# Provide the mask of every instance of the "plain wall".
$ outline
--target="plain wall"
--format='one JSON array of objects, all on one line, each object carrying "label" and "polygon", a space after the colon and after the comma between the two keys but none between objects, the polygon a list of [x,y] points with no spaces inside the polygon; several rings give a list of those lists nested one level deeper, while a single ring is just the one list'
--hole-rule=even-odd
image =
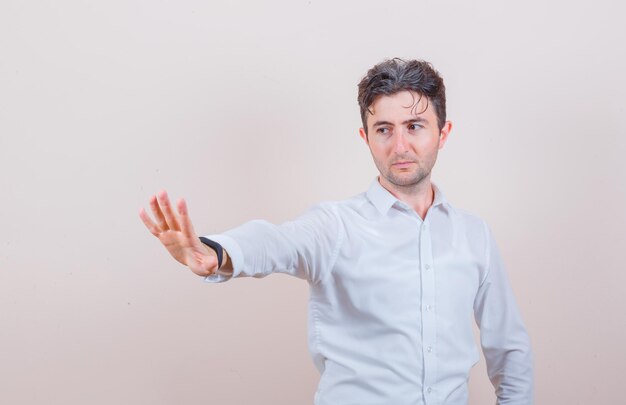
[{"label": "plain wall", "polygon": [[[260,280],[243,279],[211,286],[172,260],[139,220],[137,212],[162,187],[174,198],[186,197],[197,230],[204,234],[222,231],[251,219],[263,218],[280,224],[320,201],[343,199],[365,190],[377,173],[365,144],[360,140],[356,85],[367,69],[388,56],[430,60],[445,78],[448,91],[448,113],[455,126],[432,177],[453,204],[484,217],[494,231],[536,353],[536,404],[616,404],[622,402],[626,357],[625,230],[626,182],[624,114],[626,55],[623,3],[607,1],[275,1],[1,1],[0,8],[0,404],[311,404],[318,377],[306,349],[306,305],[309,289],[304,281],[276,275]],[[495,402],[482,362],[471,372],[471,405]]]}]

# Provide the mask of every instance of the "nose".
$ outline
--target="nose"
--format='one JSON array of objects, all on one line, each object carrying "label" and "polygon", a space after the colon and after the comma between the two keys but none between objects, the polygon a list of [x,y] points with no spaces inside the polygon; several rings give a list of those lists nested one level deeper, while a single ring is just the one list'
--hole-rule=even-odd
[{"label": "nose", "polygon": [[408,142],[406,138],[406,135],[402,132],[397,132],[395,138],[394,145],[396,153],[402,154],[408,151]]}]

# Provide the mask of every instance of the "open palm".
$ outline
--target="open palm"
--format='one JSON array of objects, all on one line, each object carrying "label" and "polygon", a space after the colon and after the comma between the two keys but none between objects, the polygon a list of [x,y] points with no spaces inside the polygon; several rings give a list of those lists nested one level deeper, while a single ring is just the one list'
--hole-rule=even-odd
[{"label": "open palm", "polygon": [[218,268],[218,262],[216,253],[201,242],[196,234],[188,214],[186,203],[182,198],[177,203],[178,216],[173,210],[166,191],[160,191],[156,196],[152,196],[150,200],[150,207],[154,216],[154,222],[142,207],[139,213],[140,217],[150,232],[157,237],[172,256],[181,263],[187,266],[196,274],[206,276],[214,273]]}]

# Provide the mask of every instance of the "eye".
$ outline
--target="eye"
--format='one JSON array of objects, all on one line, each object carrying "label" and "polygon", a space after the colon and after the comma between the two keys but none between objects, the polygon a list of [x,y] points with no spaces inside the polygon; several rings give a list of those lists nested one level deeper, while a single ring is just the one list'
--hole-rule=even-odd
[{"label": "eye", "polygon": [[390,132],[389,128],[385,127],[379,127],[378,129],[377,127],[376,133],[379,134],[384,135],[388,135]]},{"label": "eye", "polygon": [[420,129],[424,127],[423,126],[419,124],[415,123],[411,123],[413,124],[409,124],[408,129],[409,127],[409,130],[415,131]]}]

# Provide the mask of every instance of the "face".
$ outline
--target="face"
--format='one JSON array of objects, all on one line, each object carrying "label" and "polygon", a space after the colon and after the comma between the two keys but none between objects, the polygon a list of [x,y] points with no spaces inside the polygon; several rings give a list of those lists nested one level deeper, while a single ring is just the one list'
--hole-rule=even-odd
[{"label": "face", "polygon": [[372,114],[368,113],[367,120],[368,134],[361,127],[360,134],[369,147],[375,163],[381,175],[380,180],[381,184],[389,189],[407,189],[414,188],[429,181],[431,171],[435,163],[439,149],[443,148],[452,125],[449,121],[445,123],[443,129],[439,130],[436,114],[432,105],[425,96],[420,99],[418,94],[407,91],[403,91],[389,96],[381,96],[369,107]]}]

